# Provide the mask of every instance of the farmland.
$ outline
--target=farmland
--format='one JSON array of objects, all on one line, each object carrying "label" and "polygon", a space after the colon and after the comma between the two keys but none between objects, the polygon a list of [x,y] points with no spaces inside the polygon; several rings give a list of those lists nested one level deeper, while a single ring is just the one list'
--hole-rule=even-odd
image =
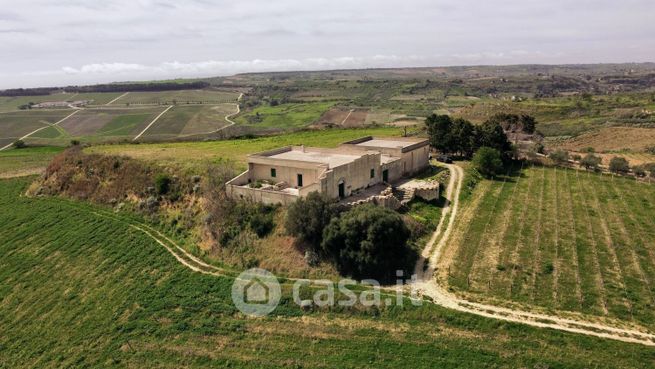
[{"label": "farmland", "polygon": [[63,148],[55,147],[35,147],[33,148],[26,148],[18,150],[10,150],[0,152],[0,178],[11,176],[35,173],[46,167],[52,158],[63,150]]},{"label": "farmland", "polygon": [[259,131],[287,131],[292,129],[303,128],[318,120],[321,115],[331,107],[334,103],[316,102],[317,103],[289,104],[282,104],[274,106],[261,106],[239,115],[235,120],[238,123],[250,127]]},{"label": "farmland", "polygon": [[160,245],[139,230],[128,225],[139,220],[128,214],[102,216],[103,209],[62,199],[20,197],[30,179],[0,181],[0,249],[3,256],[0,272],[0,321],[4,329],[0,340],[0,362],[9,367],[34,367],[48,368],[74,366],[97,367],[182,367],[216,366],[245,367],[313,366],[334,367],[396,367],[411,364],[415,367],[591,367],[636,368],[647,367],[653,359],[652,349],[646,347],[506,323],[454,312],[429,304],[377,310],[363,309],[303,312],[291,303],[289,294],[269,319],[248,319],[237,312],[230,299],[231,278],[194,273],[180,264]]},{"label": "farmland", "polygon": [[113,103],[111,105],[169,105],[178,104],[182,105],[187,104],[217,104],[233,102],[237,100],[239,93],[235,92],[231,92],[210,90],[181,90],[177,91],[151,92],[130,92]]},{"label": "farmland", "polygon": [[469,298],[503,304],[510,302],[521,305],[535,306],[551,311],[577,312],[653,328],[653,311],[655,276],[655,257],[652,200],[655,196],[655,187],[628,179],[558,168],[534,167],[520,169],[516,166],[509,176],[496,181],[482,180],[467,198],[451,242],[439,268],[439,280]]}]

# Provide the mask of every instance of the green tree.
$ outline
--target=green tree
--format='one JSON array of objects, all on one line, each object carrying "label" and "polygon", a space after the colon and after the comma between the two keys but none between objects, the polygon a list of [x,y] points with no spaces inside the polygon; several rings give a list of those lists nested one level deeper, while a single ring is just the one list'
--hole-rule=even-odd
[{"label": "green tree", "polygon": [[324,229],[334,217],[338,216],[340,209],[339,205],[325,195],[315,191],[308,194],[307,198],[300,198],[295,202],[289,205],[285,221],[285,227],[288,233],[310,244],[315,251],[319,251]]},{"label": "green tree", "polygon": [[427,128],[430,144],[435,149],[444,153],[451,153],[453,145],[452,143],[451,134],[453,122],[450,116],[446,115],[439,115],[433,114],[425,120]]},{"label": "green tree", "polygon": [[474,168],[478,170],[478,172],[484,176],[489,177],[493,177],[499,174],[502,169],[503,163],[499,151],[493,148],[487,147],[481,147],[474,155],[472,160],[472,164]]},{"label": "green tree", "polygon": [[632,170],[636,177],[644,177],[647,175],[647,171],[645,166],[643,165],[637,165],[632,167]]},{"label": "green tree", "polygon": [[511,153],[511,144],[506,135],[502,127],[499,123],[492,120],[488,120],[481,125],[476,127],[476,140],[477,142],[476,147],[480,148],[483,147],[487,147],[495,149],[500,153],[502,157],[508,157]]},{"label": "green tree", "polygon": [[650,177],[655,178],[655,163],[648,163],[643,165],[644,169],[650,174]]},{"label": "green tree", "polygon": [[613,157],[610,161],[609,165],[609,169],[612,173],[623,174],[628,173],[630,169],[629,163],[628,162],[625,158],[621,157]]},{"label": "green tree", "polygon": [[450,136],[451,152],[456,152],[465,157],[470,157],[475,150],[475,128],[472,123],[463,119],[459,118],[452,121]]},{"label": "green tree", "polygon": [[25,148],[27,146],[24,141],[20,140],[18,140],[13,143],[13,146],[18,149]]},{"label": "green tree", "polygon": [[340,273],[359,279],[366,278],[376,278],[388,282],[394,278],[396,269],[408,269],[416,262],[417,254],[407,246],[407,241],[410,236],[410,232],[399,214],[391,210],[370,204],[365,204],[354,208],[333,219],[325,229],[322,245],[325,254],[329,255]]},{"label": "green tree", "polygon": [[601,162],[601,158],[590,153],[581,159],[580,164],[582,166],[588,170],[592,170],[594,171],[598,170],[598,168]]}]

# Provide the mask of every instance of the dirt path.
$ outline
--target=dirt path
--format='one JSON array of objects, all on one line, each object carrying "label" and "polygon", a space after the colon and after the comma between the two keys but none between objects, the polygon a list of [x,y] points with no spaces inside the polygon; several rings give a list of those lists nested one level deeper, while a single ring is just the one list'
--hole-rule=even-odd
[{"label": "dirt path", "polygon": [[129,92],[125,92],[125,93],[117,97],[109,102],[105,104],[107,106],[112,104],[118,100],[129,94]]},{"label": "dirt path", "polygon": [[172,105],[170,105],[156,117],[151,122],[151,123],[142,130],[137,136],[133,138],[133,141],[135,141],[143,135],[149,128],[169,110],[174,106]]},{"label": "dirt path", "polygon": [[[464,174],[462,169],[455,165],[447,165],[451,173],[451,178],[446,196],[449,200],[443,210],[441,221],[436,230],[427,244],[417,265],[417,281],[414,286],[436,304],[459,311],[473,314],[489,318],[525,324],[536,327],[547,328],[633,343],[655,346],[655,335],[641,331],[615,327],[590,321],[562,318],[557,316],[511,309],[467,301],[449,292],[443,287],[437,284],[434,274],[435,269],[444,247],[448,241],[458,210],[460,193]],[[448,226],[443,230],[443,220],[448,217]],[[455,190],[453,184],[455,180],[457,184]]]}]

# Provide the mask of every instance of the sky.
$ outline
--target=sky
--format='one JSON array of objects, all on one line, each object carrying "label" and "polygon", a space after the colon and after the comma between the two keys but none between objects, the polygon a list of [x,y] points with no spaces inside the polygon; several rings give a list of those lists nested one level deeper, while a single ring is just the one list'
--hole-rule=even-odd
[{"label": "sky", "polygon": [[0,88],[9,88],[101,83],[105,82],[218,76],[246,72],[392,67],[472,65],[644,62],[655,62],[655,0],[649,0],[281,0],[253,1],[173,0],[0,0]]}]

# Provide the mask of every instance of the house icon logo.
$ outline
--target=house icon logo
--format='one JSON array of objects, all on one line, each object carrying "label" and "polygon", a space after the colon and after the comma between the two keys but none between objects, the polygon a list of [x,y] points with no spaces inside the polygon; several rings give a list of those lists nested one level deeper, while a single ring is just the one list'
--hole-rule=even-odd
[{"label": "house icon logo", "polygon": [[281,288],[276,276],[266,270],[258,268],[252,268],[241,273],[235,280],[232,286],[232,299],[236,307],[243,313],[247,315],[261,317],[266,315],[273,311],[279,303],[281,296]]}]

